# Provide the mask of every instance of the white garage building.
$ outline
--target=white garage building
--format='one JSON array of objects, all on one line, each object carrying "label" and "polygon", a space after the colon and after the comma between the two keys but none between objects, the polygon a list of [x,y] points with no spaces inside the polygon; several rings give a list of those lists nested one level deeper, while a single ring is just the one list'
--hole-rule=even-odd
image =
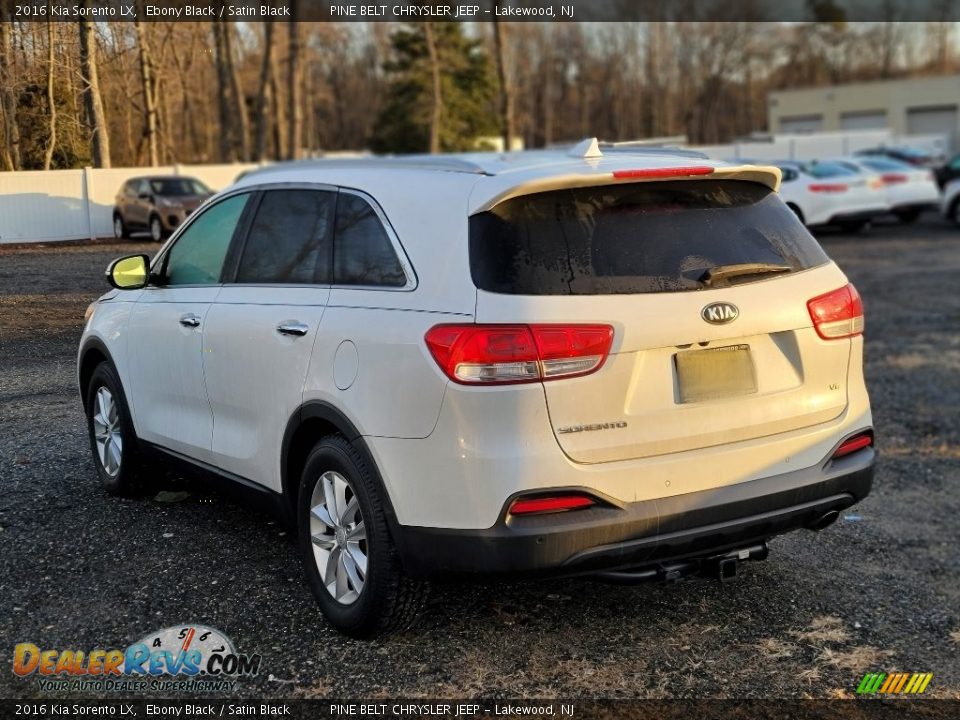
[{"label": "white garage building", "polygon": [[773,92],[768,95],[769,132],[782,134],[861,130],[888,128],[896,135],[943,135],[946,139],[948,152],[960,150],[960,75],[858,83]]}]

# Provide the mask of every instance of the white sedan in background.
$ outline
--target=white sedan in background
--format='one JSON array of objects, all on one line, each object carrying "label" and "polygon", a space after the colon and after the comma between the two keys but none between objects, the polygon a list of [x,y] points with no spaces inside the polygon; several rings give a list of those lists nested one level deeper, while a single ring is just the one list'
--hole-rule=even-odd
[{"label": "white sedan in background", "polygon": [[950,181],[944,188],[942,207],[942,211],[945,217],[960,225],[960,178]]},{"label": "white sedan in background", "polygon": [[891,209],[880,177],[866,175],[835,162],[812,162],[782,161],[774,164],[782,171],[781,198],[800,218],[807,226],[836,225],[847,231],[857,232],[867,226],[874,218],[887,214]]},{"label": "white sedan in background", "polygon": [[892,158],[877,156],[858,156],[847,158],[841,158],[831,161],[861,172],[869,176],[878,176],[883,185],[890,208],[890,212],[902,222],[910,223],[916,220],[923,211],[936,208],[940,202],[940,192],[934,175],[931,170],[914,166]]}]

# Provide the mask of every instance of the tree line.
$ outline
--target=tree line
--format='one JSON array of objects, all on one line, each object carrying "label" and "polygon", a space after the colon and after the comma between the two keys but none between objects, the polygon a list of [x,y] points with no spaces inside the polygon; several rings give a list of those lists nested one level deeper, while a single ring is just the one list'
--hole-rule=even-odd
[{"label": "tree line", "polygon": [[477,148],[485,137],[539,147],[592,135],[611,141],[686,134],[691,143],[721,143],[766,127],[768,91],[783,88],[959,72],[960,57],[953,23],[846,23],[838,21],[798,24],[734,22],[582,23],[308,23],[292,21],[271,23],[179,22],[14,22],[10,0],[0,0],[0,169],[10,170],[295,159],[330,151],[371,149],[380,152],[442,152]]}]

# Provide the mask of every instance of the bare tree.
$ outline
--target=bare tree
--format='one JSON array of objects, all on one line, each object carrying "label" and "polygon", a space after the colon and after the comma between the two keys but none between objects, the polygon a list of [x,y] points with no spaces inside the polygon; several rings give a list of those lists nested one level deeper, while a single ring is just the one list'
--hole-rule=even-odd
[{"label": "bare tree", "polygon": [[299,13],[299,0],[292,0],[290,8],[291,18],[288,23],[289,37],[288,111],[289,130],[288,135],[288,159],[294,160],[299,158],[303,144],[302,73],[300,65],[300,46],[299,27],[297,21]]},{"label": "bare tree", "polygon": [[510,151],[512,147],[512,140],[514,133],[514,100],[512,80],[509,74],[506,44],[506,29],[498,19],[498,13],[502,0],[496,0],[493,24],[493,30],[496,66],[499,85],[499,106],[501,131],[503,139],[504,151]]},{"label": "bare tree", "polygon": [[232,23],[225,23],[223,28],[224,36],[224,46],[232,105],[237,121],[235,125],[235,146],[241,160],[246,161],[250,158],[250,142],[249,121],[245,97],[242,90],[233,55]]},{"label": "bare tree", "polygon": [[236,145],[234,141],[235,131],[234,115],[231,110],[232,86],[228,61],[228,49],[224,22],[215,19],[212,24],[215,51],[214,56],[216,68],[219,127],[219,157],[222,162],[236,160]]},{"label": "bare tree", "polygon": [[443,106],[441,78],[441,71],[436,42],[431,23],[425,21],[423,24],[430,66],[432,87],[429,153],[440,153],[440,129],[442,120]]},{"label": "bare tree", "polygon": [[14,81],[14,49],[11,34],[11,25],[7,0],[0,0],[0,111],[3,121],[2,129],[4,142],[2,159],[4,167],[9,170],[18,170],[21,166],[19,129],[17,122],[17,102]]},{"label": "bare tree", "polygon": [[[79,22],[80,56],[84,103],[87,121],[91,134],[92,162],[96,168],[111,168],[111,161],[108,131],[102,103],[99,81],[96,34],[94,24],[85,15]],[[86,6],[84,1],[80,6]]]},{"label": "bare tree", "polygon": [[[154,68],[148,36],[142,21],[138,18],[135,22],[135,29],[139,51],[140,82],[143,96],[144,128],[144,137],[147,142],[149,155],[150,166],[159,166],[159,159],[157,135],[157,102],[155,94]],[[137,13],[139,18],[142,13]]]},{"label": "bare tree", "polygon": [[[48,56],[47,69],[47,93],[49,133],[44,160],[44,170],[50,170],[57,140],[57,110],[55,94],[54,72],[55,56],[55,38],[54,23],[51,18],[47,23]],[[52,17],[52,0],[48,0],[48,11]]]},{"label": "bare tree", "polygon": [[264,38],[259,83],[255,116],[255,124],[256,130],[254,158],[259,161],[266,159],[269,124],[268,109],[271,103],[272,79],[272,70],[274,59],[274,35],[272,22],[265,22],[264,27]]}]

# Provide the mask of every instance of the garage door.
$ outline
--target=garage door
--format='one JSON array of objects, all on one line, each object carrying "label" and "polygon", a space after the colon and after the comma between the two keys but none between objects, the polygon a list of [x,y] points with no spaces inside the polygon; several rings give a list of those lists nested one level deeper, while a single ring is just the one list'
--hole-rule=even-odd
[{"label": "garage door", "polygon": [[881,110],[877,111],[849,112],[840,114],[840,125],[842,130],[853,130],[882,129],[888,127],[887,116],[886,111]]},{"label": "garage door", "polygon": [[780,117],[780,128],[779,132],[787,134],[794,133],[809,133],[822,131],[823,125],[823,117],[821,113],[815,115],[793,116]]},{"label": "garage door", "polygon": [[946,136],[949,145],[955,148],[957,140],[958,116],[958,105],[949,105],[945,106],[907,109],[907,129],[909,135],[926,135],[937,134]]}]

